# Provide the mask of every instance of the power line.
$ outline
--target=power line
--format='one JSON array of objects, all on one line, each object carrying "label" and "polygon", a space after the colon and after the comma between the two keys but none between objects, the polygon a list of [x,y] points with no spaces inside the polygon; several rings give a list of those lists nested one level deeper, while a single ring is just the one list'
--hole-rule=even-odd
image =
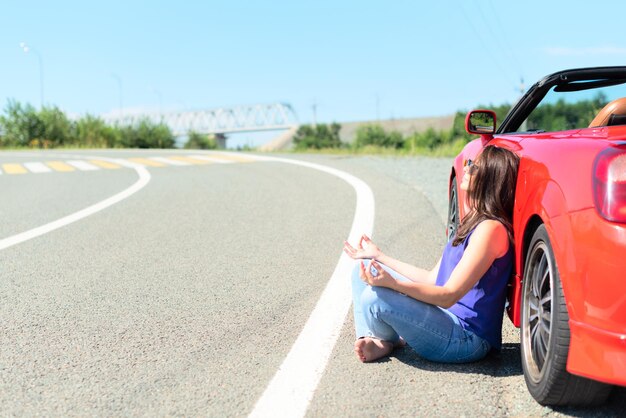
[{"label": "power line", "polygon": [[489,19],[487,19],[480,5],[480,2],[476,2],[476,6],[478,10],[485,27],[487,28],[491,36],[498,44],[499,49],[505,53],[511,60],[509,63],[513,66],[515,71],[517,72],[521,71],[521,66],[516,67],[516,63],[511,62],[516,60],[513,56],[511,49],[506,47],[502,42],[501,37],[497,35],[493,30],[491,25]]},{"label": "power line", "polygon": [[513,59],[520,70],[521,73],[523,73],[523,67],[521,63],[517,58],[515,51],[511,46],[503,26],[502,27],[501,20],[498,14],[493,5],[493,1],[489,0],[488,3],[495,18],[496,23],[502,35],[501,39],[504,44],[506,50],[510,55]]},{"label": "power line", "polygon": [[[486,43],[481,35],[467,15],[461,1],[459,7],[465,19],[478,39],[485,49],[491,52],[491,49],[487,43]],[[518,84],[512,81],[507,72],[501,65],[499,61],[496,59],[492,53],[487,54],[495,65],[500,71],[504,78],[513,85]]]}]

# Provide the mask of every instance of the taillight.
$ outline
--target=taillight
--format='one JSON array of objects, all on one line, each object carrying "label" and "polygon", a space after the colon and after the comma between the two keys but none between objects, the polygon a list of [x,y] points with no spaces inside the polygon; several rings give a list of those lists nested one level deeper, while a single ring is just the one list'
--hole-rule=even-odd
[{"label": "taillight", "polygon": [[596,208],[600,215],[609,221],[615,222],[626,223],[626,149],[622,148],[612,147],[601,152],[596,158],[594,165],[593,183],[594,191],[594,197]]}]

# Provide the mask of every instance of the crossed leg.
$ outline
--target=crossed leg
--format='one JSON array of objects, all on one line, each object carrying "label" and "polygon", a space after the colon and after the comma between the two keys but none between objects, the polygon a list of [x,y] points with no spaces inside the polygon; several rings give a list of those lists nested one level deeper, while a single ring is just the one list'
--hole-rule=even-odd
[{"label": "crossed leg", "polygon": [[361,362],[370,362],[381,358],[387,356],[392,352],[394,348],[405,346],[406,342],[401,338],[395,343],[390,342],[371,337],[364,337],[356,340],[354,346],[355,353]]}]

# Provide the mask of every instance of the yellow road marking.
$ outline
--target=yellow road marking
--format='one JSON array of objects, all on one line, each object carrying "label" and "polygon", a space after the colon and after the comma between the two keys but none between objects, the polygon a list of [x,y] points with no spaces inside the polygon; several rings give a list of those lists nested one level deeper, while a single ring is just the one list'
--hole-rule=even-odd
[{"label": "yellow road marking", "polygon": [[252,162],[256,160],[246,157],[229,154],[219,154],[215,153],[217,154],[203,154],[212,158],[220,159],[229,161],[246,162]]},{"label": "yellow road marking", "polygon": [[51,168],[56,171],[63,172],[69,172],[77,170],[73,167],[61,161],[50,161],[45,163]]},{"label": "yellow road marking", "polygon": [[28,172],[29,171],[20,164],[3,164],[2,167],[4,172],[8,174],[24,174]]},{"label": "yellow road marking", "polygon": [[174,160],[185,162],[192,164],[211,164],[211,162],[209,161],[204,160],[196,159],[192,157],[184,156],[170,156],[167,158]]},{"label": "yellow road marking", "polygon": [[102,168],[109,169],[118,169],[122,167],[118,165],[107,161],[97,160],[89,160],[89,162],[93,164]]},{"label": "yellow road marking", "polygon": [[[230,162],[252,162],[255,160],[243,156],[220,154],[207,154],[207,157]],[[60,172],[69,172],[76,171],[76,168],[62,161],[47,161],[43,163],[53,170]],[[7,163],[1,165],[3,172],[7,174],[24,174],[29,172],[22,164],[16,163]],[[193,156],[180,156],[168,156],[167,158],[173,160],[193,164],[203,165],[206,164],[213,164],[212,161],[200,159]],[[165,167],[167,164],[147,158],[138,158],[127,158],[127,160],[141,165],[153,167]],[[101,160],[89,160],[90,163],[99,167],[107,169],[119,169],[123,166],[107,161]]]},{"label": "yellow road marking", "polygon": [[165,164],[152,160],[151,160],[144,158],[128,158],[129,161],[146,166],[157,167],[162,167],[166,166]]}]

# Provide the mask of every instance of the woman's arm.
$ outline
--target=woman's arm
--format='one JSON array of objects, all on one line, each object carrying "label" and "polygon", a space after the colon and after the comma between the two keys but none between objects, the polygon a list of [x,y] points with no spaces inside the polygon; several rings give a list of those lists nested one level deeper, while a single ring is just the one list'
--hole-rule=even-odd
[{"label": "woman's arm", "polygon": [[435,284],[441,258],[432,270],[428,271],[400,261],[385,254],[372,242],[368,236],[363,235],[359,242],[358,249],[353,248],[346,240],[344,243],[344,250],[352,259],[368,259],[375,260],[398,272],[398,273],[414,282]]},{"label": "woman's arm", "polygon": [[488,220],[480,223],[475,230],[461,259],[444,286],[438,286],[428,283],[410,283],[396,280],[374,262],[374,266],[379,270],[379,274],[375,277],[362,264],[361,271],[361,276],[369,285],[387,287],[407,295],[418,300],[445,308],[452,306],[470,290],[486,272],[496,259],[506,254],[508,250],[509,242],[507,230],[500,222]]},{"label": "woman's arm", "polygon": [[435,284],[441,261],[441,257],[435,266],[432,270],[428,271],[390,257],[383,253],[378,257],[375,260],[385,265],[411,280],[413,282],[418,283]]}]

